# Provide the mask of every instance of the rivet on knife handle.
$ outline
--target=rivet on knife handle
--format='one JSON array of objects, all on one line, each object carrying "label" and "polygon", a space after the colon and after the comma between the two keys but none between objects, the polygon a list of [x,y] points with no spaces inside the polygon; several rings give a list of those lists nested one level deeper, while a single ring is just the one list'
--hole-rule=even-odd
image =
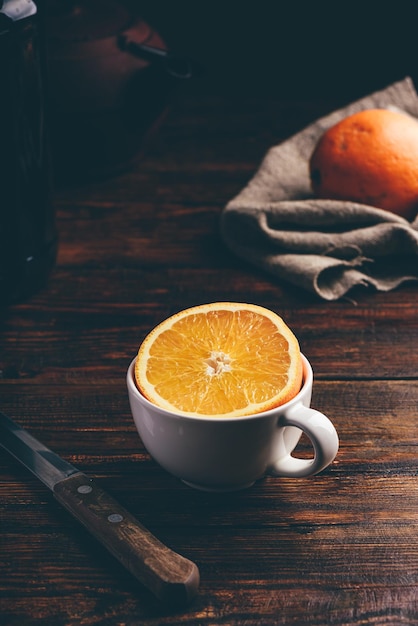
[{"label": "rivet on knife handle", "polygon": [[197,592],[199,584],[199,570],[194,563],[169,549],[156,538],[127,511],[97,485],[95,481],[80,472],[57,483],[53,489],[54,497],[81,522],[133,575],[162,601],[183,606],[191,601]]}]

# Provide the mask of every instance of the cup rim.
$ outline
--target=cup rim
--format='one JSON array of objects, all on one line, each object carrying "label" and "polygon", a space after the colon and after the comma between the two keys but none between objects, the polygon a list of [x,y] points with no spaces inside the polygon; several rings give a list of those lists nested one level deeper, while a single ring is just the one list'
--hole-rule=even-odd
[{"label": "cup rim", "polygon": [[136,359],[136,355],[132,360],[128,368],[126,378],[127,382],[128,392],[133,394],[139,401],[143,405],[150,410],[158,412],[173,419],[191,421],[224,422],[237,421],[241,420],[246,421],[268,417],[278,412],[282,413],[297,404],[302,402],[302,396],[306,392],[306,388],[313,384],[313,372],[312,367],[305,355],[301,353],[301,357],[303,365],[303,383],[301,388],[297,395],[286,403],[277,407],[261,412],[243,416],[230,417],[203,415],[189,415],[174,412],[159,406],[148,400],[139,390],[136,385],[134,375],[134,370]]}]

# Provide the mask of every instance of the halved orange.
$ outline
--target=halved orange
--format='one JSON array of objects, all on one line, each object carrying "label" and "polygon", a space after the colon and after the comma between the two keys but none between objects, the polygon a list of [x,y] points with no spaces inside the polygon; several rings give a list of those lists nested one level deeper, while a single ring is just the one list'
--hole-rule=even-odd
[{"label": "halved orange", "polygon": [[151,331],[140,346],[135,365],[135,378],[138,389],[149,400],[160,407],[184,415],[223,417],[236,417],[258,413],[283,404],[291,399],[299,392],[302,381],[302,364],[298,342],[294,334],[281,318],[269,309],[253,304],[226,302],[218,302],[191,307],[168,318]]}]

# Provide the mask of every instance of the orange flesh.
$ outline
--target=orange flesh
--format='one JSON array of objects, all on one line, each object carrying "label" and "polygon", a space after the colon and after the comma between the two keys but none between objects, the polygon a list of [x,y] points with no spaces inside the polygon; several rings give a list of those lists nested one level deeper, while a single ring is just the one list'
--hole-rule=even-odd
[{"label": "orange flesh", "polygon": [[[302,369],[298,343],[295,337],[279,318],[285,329],[285,336],[281,327],[257,311],[243,309],[231,310],[221,309],[198,312],[179,318],[168,328],[152,338],[154,330],[148,337],[139,351],[136,370],[137,384],[144,395],[157,404],[166,408],[174,407],[181,412],[203,415],[217,415],[248,414],[282,404],[298,393],[301,385]],[[146,360],[145,370],[139,365]]]}]

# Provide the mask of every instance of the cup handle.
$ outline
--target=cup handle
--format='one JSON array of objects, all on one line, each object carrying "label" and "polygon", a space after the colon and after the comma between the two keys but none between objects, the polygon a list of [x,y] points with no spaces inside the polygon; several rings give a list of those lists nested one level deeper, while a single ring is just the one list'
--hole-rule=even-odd
[{"label": "cup handle", "polygon": [[304,477],[316,474],[329,465],[334,459],[338,451],[339,445],[339,439],[335,428],[331,421],[323,414],[311,408],[305,406],[301,404],[297,404],[284,414],[278,424],[279,427],[290,426],[296,427],[303,431],[311,441],[314,451],[314,459],[299,459],[292,456],[291,452],[277,460],[269,467],[269,472],[274,475],[290,477]]}]

